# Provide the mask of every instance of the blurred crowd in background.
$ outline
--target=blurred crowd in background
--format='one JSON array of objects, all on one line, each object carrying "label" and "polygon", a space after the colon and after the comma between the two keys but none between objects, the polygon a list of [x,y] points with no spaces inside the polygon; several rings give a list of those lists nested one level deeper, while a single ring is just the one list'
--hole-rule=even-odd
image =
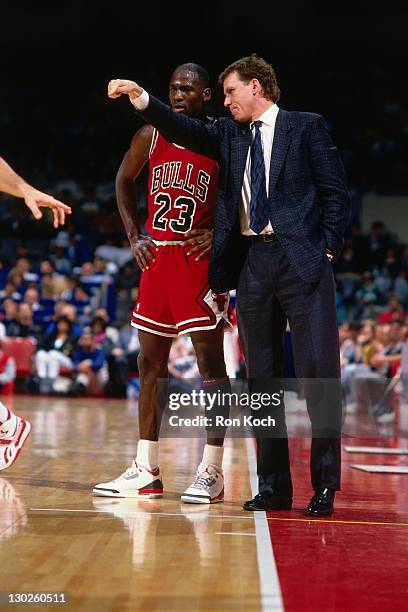
[{"label": "blurred crowd in background", "polygon": [[[138,393],[137,373],[138,331],[129,325],[129,313],[135,304],[140,274],[130,251],[115,202],[115,174],[132,137],[141,124],[126,99],[113,104],[106,97],[106,82],[117,76],[136,79],[152,93],[166,100],[168,78],[176,66],[189,60],[204,64],[212,78],[213,97],[207,113],[217,116],[225,113],[222,94],[216,84],[217,76],[229,62],[255,51],[275,66],[282,95],[279,105],[286,109],[323,113],[343,158],[352,199],[352,213],[342,254],[334,265],[345,392],[356,398],[354,381],[364,370],[392,381],[403,358],[408,307],[408,236],[393,234],[380,219],[362,232],[362,199],[368,192],[388,196],[408,194],[408,87],[402,75],[407,53],[405,8],[396,16],[392,7],[384,6],[381,13],[357,10],[352,2],[281,3],[262,7],[263,20],[244,3],[214,3],[202,9],[199,20],[192,17],[190,4],[182,0],[176,8],[162,3],[158,20],[157,7],[139,4],[120,11],[111,3],[100,7],[97,28],[92,3],[76,0],[71,3],[7,4],[4,13],[2,72],[7,86],[0,100],[0,124],[3,156],[32,183],[74,207],[66,227],[56,234],[48,221],[34,222],[17,201],[0,194],[0,384],[6,393],[13,385],[13,361],[26,357],[23,368],[15,362],[15,387],[46,393],[125,395]],[[173,378],[190,375],[196,366],[189,338],[175,341],[170,367]],[[244,370],[235,326],[225,334],[229,375],[242,375]],[[146,215],[146,169],[135,183],[135,203],[142,218]],[[174,32],[187,32],[189,46],[175,44]],[[286,373],[294,375],[289,341]],[[156,29],[141,27],[135,37],[135,24],[156,24]]]},{"label": "blurred crowd in background", "polygon": [[[0,337],[1,341],[0,382],[3,393],[11,392],[15,388],[31,392],[77,395],[138,396],[137,356],[139,351],[138,331],[128,323],[137,297],[140,272],[130,250],[116,206],[113,181],[98,185],[91,193],[82,191],[79,183],[67,178],[54,185],[53,192],[73,206],[73,214],[66,226],[55,233],[46,219],[39,223],[28,218],[22,207],[14,201],[0,208],[1,228],[9,228],[0,245]],[[343,372],[346,379],[369,371],[390,379],[398,372],[408,328],[408,245],[387,230],[383,222],[375,221],[367,235],[356,220],[348,228],[343,253],[334,265]],[[190,339],[183,337],[174,342],[169,367],[172,378],[192,378],[198,374]],[[243,376],[244,365],[233,311],[233,327],[226,330],[225,350],[229,376]],[[19,370],[14,361],[19,361],[18,347],[24,341],[29,347],[29,363]],[[142,219],[146,211],[143,193],[135,190]],[[293,365],[289,363],[286,374],[293,375]]]}]

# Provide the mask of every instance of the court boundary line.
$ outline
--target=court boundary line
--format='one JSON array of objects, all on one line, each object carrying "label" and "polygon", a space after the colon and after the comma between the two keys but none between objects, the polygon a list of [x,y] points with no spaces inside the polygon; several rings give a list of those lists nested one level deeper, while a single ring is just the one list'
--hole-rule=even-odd
[{"label": "court boundary line", "polygon": [[[255,511],[249,518],[253,519],[255,526],[259,578],[260,586],[261,609],[265,611],[273,610],[284,612],[284,607],[277,568],[273,550],[272,540],[265,512]],[[256,456],[254,446],[254,440],[251,438],[246,438],[246,445],[249,477],[252,495],[255,496],[258,489],[258,480],[256,470]]]},{"label": "court boundary line", "polygon": [[[267,521],[280,521],[308,523],[320,523],[329,524],[334,523],[348,525],[373,525],[403,527],[408,527],[408,522],[364,521],[342,520],[322,518],[322,519],[294,517],[271,517],[269,516],[264,519]],[[56,508],[43,508],[31,507],[28,511],[37,512],[44,512],[81,513],[106,514],[112,516],[112,512],[107,509],[78,509]],[[236,515],[216,514],[209,511],[208,515],[204,518],[236,520],[249,520],[253,519],[253,515]],[[148,514],[149,515],[181,517],[187,516],[182,512],[154,512],[138,511],[129,511],[135,516]],[[259,511],[257,515],[261,514]]]}]

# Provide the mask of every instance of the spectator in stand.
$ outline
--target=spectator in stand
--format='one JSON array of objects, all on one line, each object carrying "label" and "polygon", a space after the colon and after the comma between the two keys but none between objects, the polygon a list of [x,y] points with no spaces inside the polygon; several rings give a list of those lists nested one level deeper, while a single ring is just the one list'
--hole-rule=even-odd
[{"label": "spectator in stand", "polygon": [[72,389],[73,395],[100,395],[108,379],[106,363],[106,355],[102,348],[94,348],[92,332],[87,327],[83,332],[73,353],[73,357],[74,369],[76,373],[75,380]]},{"label": "spectator in stand", "polygon": [[393,293],[397,297],[403,308],[406,312],[408,309],[408,289],[407,274],[404,270],[400,270],[394,282]]},{"label": "spectator in stand", "polygon": [[21,301],[22,297],[20,292],[18,292],[16,287],[14,283],[10,282],[7,282],[2,291],[0,291],[0,299],[3,300],[9,298],[15,301]]},{"label": "spectator in stand", "polygon": [[14,383],[16,375],[16,369],[15,362],[14,358],[6,354],[3,350],[3,340],[5,336],[5,330],[3,325],[0,329],[0,395],[12,395],[14,391]]},{"label": "spectator in stand", "polygon": [[28,287],[24,294],[23,302],[30,305],[33,315],[33,319],[35,323],[42,323],[44,316],[45,312],[39,301],[39,294],[38,290],[34,287]]},{"label": "spectator in stand", "polygon": [[392,280],[386,267],[383,267],[382,270],[374,272],[374,278],[373,283],[377,293],[378,299],[378,305],[380,306],[386,303],[387,298],[392,286]]},{"label": "spectator in stand", "polygon": [[109,325],[110,321],[109,315],[106,308],[101,307],[96,309],[94,313],[94,317],[99,317],[103,319],[106,323],[105,333],[107,337],[111,339],[114,346],[117,346],[119,341],[119,331],[115,326]]},{"label": "spectator in stand", "polygon": [[31,271],[31,267],[30,260],[26,257],[19,257],[17,260],[12,272],[18,272],[22,274],[25,283],[38,282],[39,277],[37,273]]},{"label": "spectator in stand", "polygon": [[134,289],[140,284],[140,273],[141,271],[135,260],[125,264],[119,271],[116,281],[116,287],[120,297],[125,298],[133,298]]},{"label": "spectator in stand", "polygon": [[396,295],[390,295],[388,301],[387,309],[378,316],[378,323],[390,323],[396,320],[404,320],[406,315]]},{"label": "spectator in stand", "polygon": [[114,345],[112,339],[107,336],[106,332],[107,324],[106,320],[102,317],[98,316],[94,316],[90,323],[90,329],[92,334],[94,347],[103,349],[107,357],[111,355]]},{"label": "spectator in stand", "polygon": [[82,265],[85,261],[89,261],[91,254],[88,244],[86,242],[78,232],[76,226],[72,223],[68,223],[67,228],[67,239],[66,254],[71,264],[71,268]]},{"label": "spectator in stand", "polygon": [[390,237],[386,231],[385,224],[381,221],[376,221],[372,223],[370,233],[368,238],[369,240],[369,252],[370,261],[373,267],[381,268],[385,259],[385,255],[390,243]]},{"label": "spectator in stand", "polygon": [[24,277],[22,273],[18,270],[11,270],[9,273],[7,281],[12,284],[15,288],[16,293],[20,294],[20,298],[24,293],[26,289],[26,285],[24,281]]},{"label": "spectator in stand", "polygon": [[394,279],[397,275],[399,271],[400,266],[397,260],[396,255],[395,249],[391,248],[386,251],[384,264],[383,268],[387,271],[390,278]]},{"label": "spectator in stand", "polygon": [[50,299],[59,297],[67,288],[67,282],[65,276],[56,272],[55,269],[54,264],[48,260],[43,260],[40,265],[41,283],[41,297],[43,298]]},{"label": "spectator in stand", "polygon": [[8,336],[13,337],[31,337],[40,342],[42,335],[42,327],[33,321],[33,315],[31,305],[23,302],[18,305],[16,321],[14,324],[10,323],[7,330]]},{"label": "spectator in stand", "polygon": [[357,267],[357,262],[355,254],[352,245],[344,248],[342,253],[339,258],[334,264],[334,268],[337,275],[347,274],[351,274],[356,277]]},{"label": "spectator in stand", "polygon": [[82,321],[88,321],[92,311],[90,297],[88,288],[80,282],[78,278],[72,275],[69,279],[70,289],[62,294],[65,300],[76,307],[78,319]]},{"label": "spectator in stand", "polygon": [[363,275],[363,283],[360,289],[356,293],[356,297],[357,307],[355,315],[356,319],[374,318],[378,311],[377,301],[378,303],[378,293],[373,280],[373,276],[371,272],[367,271]]},{"label": "spectator in stand", "polygon": [[61,302],[57,302],[54,319],[47,327],[45,331],[45,335],[55,334],[56,330],[56,320],[61,316],[66,316],[72,324],[72,334],[74,338],[78,339],[82,335],[83,329],[78,320],[77,315],[77,311],[76,307],[72,304],[60,301]]},{"label": "spectator in stand", "polygon": [[358,338],[361,331],[361,324],[354,322],[346,322],[339,328],[341,364],[343,366],[353,363],[357,360],[358,350],[357,351],[358,343]]},{"label": "spectator in stand", "polygon": [[[105,353],[108,372],[108,383],[105,388],[105,392],[110,396],[117,395],[123,395],[125,392],[126,379],[124,375],[124,363],[118,358],[117,341],[113,342],[112,338],[108,334],[108,319],[104,316],[98,316],[97,311],[90,324],[93,340],[93,347],[102,349]],[[99,309],[103,313],[104,309]],[[118,337],[117,329],[115,331]]]},{"label": "spectator in stand", "polygon": [[39,379],[39,389],[40,393],[48,393],[52,391],[56,380],[58,378],[61,368],[71,370],[73,369],[72,354],[76,340],[72,335],[72,323],[66,316],[60,316],[56,322],[56,329],[55,333],[44,337],[43,341],[38,344],[38,348],[35,357],[35,363],[37,375]]},{"label": "spectator in stand", "polygon": [[129,312],[128,322],[120,329],[118,346],[114,348],[113,354],[125,361],[126,373],[134,372],[138,372],[137,358],[140,351],[140,343],[137,329],[130,324],[133,308]]},{"label": "spectator in stand", "polygon": [[6,298],[3,303],[4,315],[2,320],[4,324],[6,329],[7,335],[9,335],[8,329],[10,325],[17,325],[17,320],[18,304],[14,300],[10,298]]},{"label": "spectator in stand", "polygon": [[170,352],[168,364],[168,370],[170,378],[175,379],[177,384],[172,383],[172,390],[175,385],[177,389],[184,390],[192,388],[187,379],[198,379],[200,375],[197,364],[197,360],[191,344],[182,336],[178,336],[173,342]]}]

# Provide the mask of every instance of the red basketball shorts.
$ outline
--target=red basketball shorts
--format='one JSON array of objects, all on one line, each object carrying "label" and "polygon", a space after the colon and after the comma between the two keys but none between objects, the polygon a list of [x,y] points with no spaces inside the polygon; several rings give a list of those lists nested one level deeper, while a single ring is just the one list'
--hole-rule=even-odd
[{"label": "red basketball shorts", "polygon": [[167,337],[173,337],[190,332],[214,329],[222,318],[228,321],[229,294],[223,294],[215,297],[208,284],[208,275],[209,259],[205,258],[199,261],[195,261],[196,253],[187,257],[186,253],[192,246],[187,245],[161,245],[155,256],[155,262],[149,265],[149,269],[142,272],[138,298],[131,322],[133,326],[141,330]]}]

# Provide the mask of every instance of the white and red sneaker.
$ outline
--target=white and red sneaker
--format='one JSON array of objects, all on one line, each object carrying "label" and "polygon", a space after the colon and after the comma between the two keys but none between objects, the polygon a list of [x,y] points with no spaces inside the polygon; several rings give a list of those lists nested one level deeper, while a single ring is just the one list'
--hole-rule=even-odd
[{"label": "white and red sneaker", "polygon": [[98,484],[93,489],[93,496],[128,498],[146,497],[150,499],[161,498],[163,494],[163,485],[159,467],[151,471],[144,467],[138,465],[133,461],[131,467],[117,478],[109,482]]},{"label": "white and red sneaker", "polygon": [[31,426],[29,422],[22,419],[16,415],[10,413],[10,418],[0,425],[0,471],[10,467],[16,460],[31,430]]},{"label": "white and red sneaker", "polygon": [[207,465],[201,464],[198,468],[196,478],[194,482],[181,496],[181,501],[185,503],[200,504],[207,504],[223,502],[224,500],[224,479],[222,471],[214,465]]}]

